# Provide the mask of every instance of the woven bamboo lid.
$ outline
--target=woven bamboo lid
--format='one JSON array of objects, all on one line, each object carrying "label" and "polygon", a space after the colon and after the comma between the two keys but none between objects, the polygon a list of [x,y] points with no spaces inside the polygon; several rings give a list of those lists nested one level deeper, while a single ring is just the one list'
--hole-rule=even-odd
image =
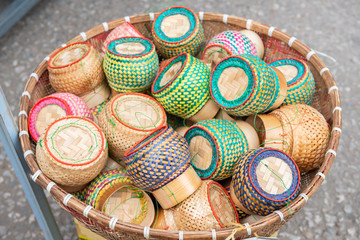
[{"label": "woven bamboo lid", "polygon": [[148,194],[143,191],[134,190],[130,187],[123,187],[118,189],[109,196],[101,208],[102,212],[111,216],[116,217],[121,221],[139,224],[143,226],[150,226],[154,219],[155,213],[155,209],[151,199]]},{"label": "woven bamboo lid", "polygon": [[144,45],[139,42],[126,42],[118,44],[117,44],[115,48],[116,52],[123,55],[136,55],[141,53],[146,49]]},{"label": "woven bamboo lid", "polygon": [[295,78],[298,74],[298,70],[295,66],[289,65],[280,65],[282,66],[278,66],[273,70],[277,69],[282,72],[286,80],[286,82],[289,82]]},{"label": "woven bamboo lid", "polygon": [[143,94],[138,94],[130,93],[128,94],[123,94],[116,96],[111,105],[112,114],[115,116],[116,120],[128,127],[136,130],[143,131],[151,131],[164,124],[164,120],[166,117],[165,113],[161,106],[153,99]]},{"label": "woven bamboo lid", "polygon": [[90,45],[84,44],[80,44],[76,45],[73,45],[61,51],[56,55],[53,58],[49,63],[51,67],[63,67],[74,63],[85,57],[85,56],[90,50]]},{"label": "woven bamboo lid", "polygon": [[67,113],[65,109],[58,105],[54,104],[50,104],[41,109],[38,113],[36,117],[36,121],[35,126],[37,130],[40,134],[44,133],[47,128],[49,124],[60,118],[67,116]]},{"label": "woven bamboo lid", "polygon": [[161,23],[161,27],[160,25],[161,30],[164,34],[170,38],[178,38],[186,34],[190,29],[190,22],[188,17],[184,15],[180,14],[176,14],[169,16],[165,17]]},{"label": "woven bamboo lid", "polygon": [[242,30],[239,32],[243,34],[247,37],[248,37],[251,42],[255,45],[257,56],[262,59],[264,55],[264,45],[260,37],[256,32],[248,30]]},{"label": "woven bamboo lid", "polygon": [[167,84],[178,75],[180,70],[183,66],[184,63],[182,62],[178,62],[174,64],[164,73],[164,75],[162,79],[161,78],[160,85],[158,86],[162,87],[166,85]]},{"label": "woven bamboo lid", "polygon": [[230,101],[238,98],[244,93],[248,86],[248,81],[249,81],[248,77],[246,73],[242,68],[234,67],[229,67],[225,69],[224,69],[219,78],[218,83],[218,87],[221,94],[226,100]]}]

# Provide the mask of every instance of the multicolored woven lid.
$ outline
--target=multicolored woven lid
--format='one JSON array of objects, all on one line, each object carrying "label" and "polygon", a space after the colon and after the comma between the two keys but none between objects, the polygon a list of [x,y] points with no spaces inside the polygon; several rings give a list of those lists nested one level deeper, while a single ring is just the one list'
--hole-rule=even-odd
[{"label": "multicolored woven lid", "polygon": [[186,132],[185,137],[189,145],[191,156],[191,164],[202,179],[220,180],[231,177],[235,164],[240,156],[244,153],[248,151],[248,143],[245,135],[241,129],[234,123],[226,120],[212,119],[202,121],[194,125]]},{"label": "multicolored woven lid", "polygon": [[250,151],[242,156],[235,168],[231,188],[236,199],[232,199],[238,207],[243,211],[249,214],[266,215],[285,206],[296,197],[300,189],[300,175],[299,170],[294,160],[282,151],[270,148],[258,148],[260,149]]},{"label": "multicolored woven lid", "polygon": [[275,67],[283,73],[286,79],[288,88],[288,94],[283,103],[283,105],[288,105],[297,103],[310,105],[312,101],[312,97],[314,93],[315,89],[315,81],[309,67],[304,60],[296,58],[282,58],[269,63],[270,66]]},{"label": "multicolored woven lid", "polygon": [[31,110],[29,114],[28,122],[30,135],[31,135],[35,142],[37,142],[41,134],[43,134],[49,125],[53,123],[57,119],[68,116],[78,116],[87,118],[91,120],[94,119],[91,111],[82,99],[75,95],[70,93],[55,93],[48,96],[37,101]]},{"label": "multicolored woven lid", "polygon": [[149,88],[157,73],[159,66],[159,60],[155,50],[155,46],[149,39],[141,37],[124,37],[114,40],[108,44],[108,48],[104,59],[103,66],[105,74],[111,88],[119,92],[138,92],[143,91]]},{"label": "multicolored woven lid", "polygon": [[186,7],[171,7],[163,11],[158,15],[153,23],[152,32],[155,44],[162,55],[166,58],[170,58],[178,55],[182,53],[188,53],[194,56],[200,51],[204,38],[204,31],[200,22],[196,14],[191,10]]},{"label": "multicolored woven lid", "polygon": [[160,103],[168,113],[184,118],[190,118],[200,111],[210,98],[209,88],[210,76],[210,69],[203,63],[189,54],[183,53],[178,56],[168,63],[158,75],[154,81],[151,90],[153,95]]},{"label": "multicolored woven lid", "polygon": [[220,107],[232,115],[241,116],[246,116],[265,111],[271,108],[276,100],[279,93],[279,83],[276,73],[267,64],[258,57],[246,54],[239,56],[233,56],[223,59],[219,63],[214,69],[211,77],[210,86],[210,92],[213,99]]}]

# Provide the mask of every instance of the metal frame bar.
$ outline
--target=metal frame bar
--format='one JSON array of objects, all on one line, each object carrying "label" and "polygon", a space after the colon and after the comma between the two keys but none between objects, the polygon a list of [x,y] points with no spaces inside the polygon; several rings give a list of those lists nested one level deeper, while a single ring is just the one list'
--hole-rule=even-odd
[{"label": "metal frame bar", "polygon": [[42,188],[31,180],[29,176],[30,170],[24,158],[18,135],[18,128],[15,122],[9,106],[1,86],[0,87],[0,139],[11,163],[16,175],[20,182],[38,223],[44,234],[45,239],[55,240],[62,239],[62,237]]},{"label": "metal frame bar", "polygon": [[18,21],[35,5],[40,1],[38,0],[14,0],[11,4],[4,9],[0,14],[0,37],[4,35],[14,24]]}]

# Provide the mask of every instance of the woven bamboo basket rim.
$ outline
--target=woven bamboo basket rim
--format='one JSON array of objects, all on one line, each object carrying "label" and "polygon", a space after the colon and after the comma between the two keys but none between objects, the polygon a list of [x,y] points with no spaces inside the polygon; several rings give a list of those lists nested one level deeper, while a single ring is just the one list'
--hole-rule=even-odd
[{"label": "woven bamboo basket rim", "polygon": [[[59,49],[55,52],[51,54],[51,56],[48,62],[48,67],[52,68],[53,69],[59,69],[71,66],[72,65],[77,63],[86,57],[90,52],[92,47],[90,43],[82,41],[83,42],[75,42]],[[66,49],[76,45],[87,45],[88,47],[88,48],[85,54],[84,54],[79,58],[76,60],[64,65],[58,66],[53,66],[52,64],[54,59],[58,54]]]},{"label": "woven bamboo basket rim", "polygon": [[[325,155],[324,160],[317,173],[306,188],[302,190],[302,194],[289,203],[289,207],[293,212],[297,212],[312,196],[322,183],[328,173],[335,158],[339,143],[341,133],[342,121],[340,96],[334,79],[330,71],[313,50],[297,39],[288,34],[268,25],[249,19],[224,14],[220,14],[205,12],[201,12],[197,14],[201,17],[202,21],[207,21],[223,23],[249,29],[271,37],[286,43],[293,49],[303,56],[311,63],[322,78],[328,90],[328,101],[331,105],[332,113],[332,133],[329,141],[327,153]],[[134,24],[150,22],[158,13],[150,13],[131,16],[110,21],[96,26],[76,36],[67,42],[68,44],[92,38],[97,35],[113,29],[123,23],[130,22]],[[30,176],[37,183],[45,189],[52,181],[41,172],[35,158],[29,136],[26,134],[19,134],[19,136],[24,156],[32,173]],[[121,231],[140,235],[144,235],[144,227],[139,225],[120,222],[110,225],[112,218],[104,214],[97,210],[92,209],[85,215],[91,220],[105,227]],[[248,227],[238,231],[237,235],[247,236],[249,228],[254,232],[260,231],[263,227],[275,224],[280,224],[283,220],[291,217],[290,213],[285,209],[280,209],[281,215],[272,213],[261,219],[249,225]],[[88,205],[73,197],[64,201],[69,194],[57,185],[55,185],[49,191],[55,200],[63,203],[65,207],[71,209],[81,216]],[[23,94],[21,98],[19,118],[18,121],[20,133],[24,132],[28,133],[27,116],[29,111],[30,99],[27,94]],[[35,69],[28,79],[24,92],[32,94],[36,86],[38,79],[47,69],[47,58],[44,58],[41,62]],[[179,239],[180,233],[177,231],[171,231],[150,229],[148,234],[152,237]],[[210,231],[199,231],[197,232],[183,232],[181,235],[185,238],[212,238],[214,232]],[[215,231],[218,237],[228,237],[236,227],[231,227]]]},{"label": "woven bamboo basket rim", "polygon": [[[150,39],[143,37],[136,37],[133,36],[129,37],[123,37],[117,38],[113,40],[108,44],[107,49],[111,54],[121,57],[126,58],[139,58],[144,56],[147,55],[152,52],[155,47],[155,46]],[[146,49],[146,47],[144,51],[141,52],[146,52],[142,54],[138,54],[130,55],[120,53],[115,50],[115,52],[109,48],[111,42],[118,41],[118,40],[122,40],[124,39],[142,39],[149,43],[151,45],[151,49],[149,51],[146,51]]]}]

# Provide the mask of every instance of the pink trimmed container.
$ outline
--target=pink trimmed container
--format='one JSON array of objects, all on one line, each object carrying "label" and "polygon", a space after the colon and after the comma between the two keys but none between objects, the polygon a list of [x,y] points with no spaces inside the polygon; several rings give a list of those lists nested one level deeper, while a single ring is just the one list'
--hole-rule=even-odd
[{"label": "pink trimmed container", "polygon": [[131,24],[127,22],[125,22],[118,27],[112,30],[106,38],[103,44],[102,48],[102,52],[105,53],[108,45],[110,42],[118,38],[125,37],[143,37],[143,35],[137,30]]},{"label": "pink trimmed container", "polygon": [[31,110],[29,114],[28,124],[31,137],[37,142],[41,134],[45,132],[46,128],[56,120],[63,117],[68,116],[77,116],[87,118],[94,121],[93,113],[92,115],[91,111],[84,101],[79,97],[73,94],[69,93],[55,93],[48,96],[37,101]]}]

